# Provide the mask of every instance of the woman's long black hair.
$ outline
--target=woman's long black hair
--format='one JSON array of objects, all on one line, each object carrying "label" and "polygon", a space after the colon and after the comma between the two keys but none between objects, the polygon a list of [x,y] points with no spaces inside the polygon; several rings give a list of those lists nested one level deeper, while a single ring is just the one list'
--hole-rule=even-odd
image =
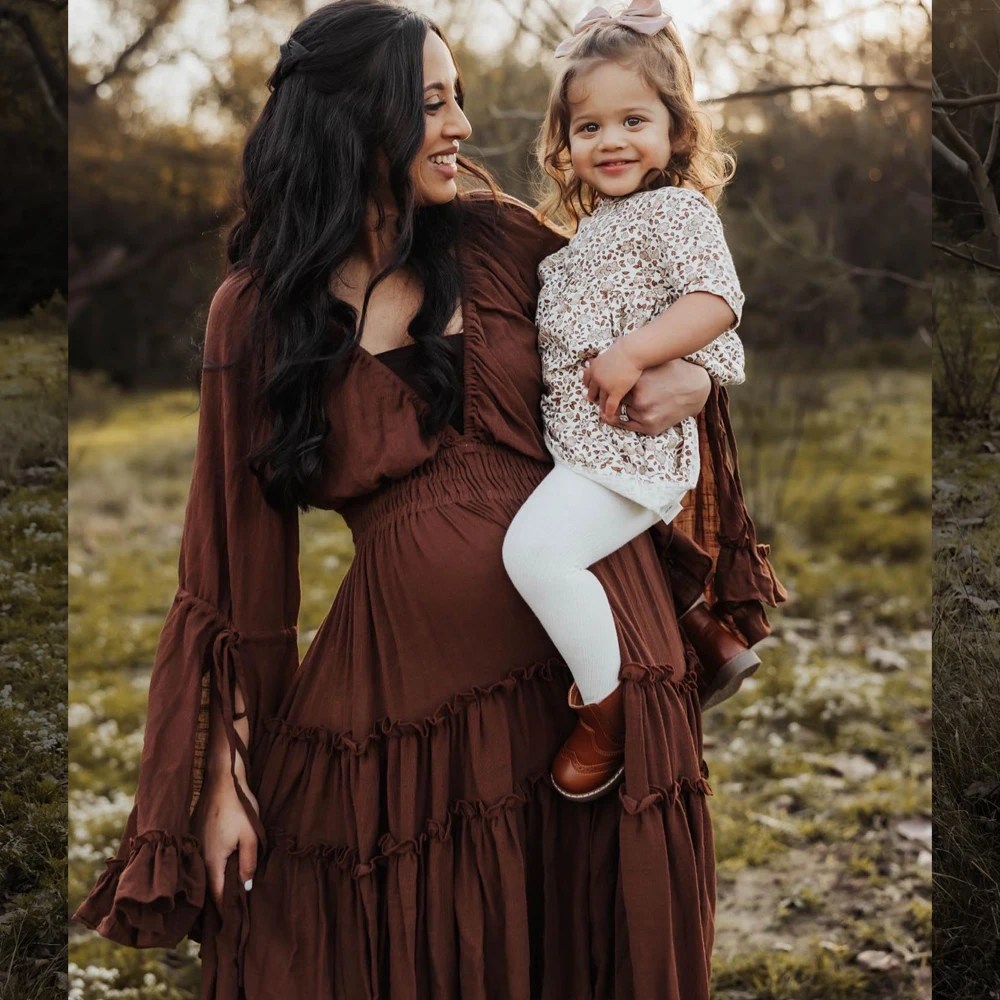
[{"label": "woman's long black hair", "polygon": [[[308,509],[310,490],[318,481],[330,434],[346,434],[346,428],[331,428],[323,401],[360,340],[372,288],[405,262],[423,282],[424,300],[408,331],[417,344],[420,387],[430,404],[421,421],[426,434],[442,429],[459,403],[461,384],[442,336],[462,292],[462,277],[455,251],[460,235],[461,205],[416,206],[409,170],[424,141],[423,49],[427,31],[441,32],[424,16],[381,0],[337,0],[313,12],[295,28],[268,83],[272,91],[245,144],[238,201],[241,213],[227,240],[229,267],[247,269],[259,292],[251,344],[271,434],[250,456],[250,465],[272,507]],[[367,288],[360,319],[354,308],[330,293],[330,279],[350,255],[366,223],[367,207],[378,199],[380,151],[388,165],[387,182],[399,216],[395,255]],[[460,168],[495,189],[486,171],[460,157]],[[378,206],[379,227],[387,224],[382,205]]]}]

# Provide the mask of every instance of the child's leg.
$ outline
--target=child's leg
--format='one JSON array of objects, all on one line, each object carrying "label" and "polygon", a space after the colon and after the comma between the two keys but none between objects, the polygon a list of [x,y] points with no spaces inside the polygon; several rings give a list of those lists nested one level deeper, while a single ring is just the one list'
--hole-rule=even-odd
[{"label": "child's leg", "polygon": [[526,501],[510,525],[503,546],[503,561],[513,583],[541,622],[570,669],[585,704],[603,700],[617,685],[621,662],[613,613],[602,585],[588,568],[652,527],[659,515],[558,464]]}]

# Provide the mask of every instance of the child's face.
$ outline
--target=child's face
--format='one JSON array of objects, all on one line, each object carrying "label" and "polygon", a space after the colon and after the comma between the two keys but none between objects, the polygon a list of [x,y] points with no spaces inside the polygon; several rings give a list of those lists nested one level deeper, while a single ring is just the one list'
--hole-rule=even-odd
[{"label": "child's face", "polygon": [[573,80],[568,89],[570,153],[573,170],[580,179],[606,196],[624,196],[637,190],[645,174],[652,168],[664,169],[671,157],[670,115],[656,91],[647,84],[638,73],[615,63],[605,62],[587,69]]}]

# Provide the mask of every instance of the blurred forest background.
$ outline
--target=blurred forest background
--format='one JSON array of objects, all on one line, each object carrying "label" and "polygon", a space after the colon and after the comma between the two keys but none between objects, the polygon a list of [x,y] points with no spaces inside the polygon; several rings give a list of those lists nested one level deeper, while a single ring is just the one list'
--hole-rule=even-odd
[{"label": "blurred forest background", "polygon": [[67,191],[67,160],[66,156],[67,0],[8,0],[0,5],[0,158],[5,176],[0,196],[0,317],[23,315],[35,305],[49,299],[57,290],[66,295]]},{"label": "blurred forest background", "polygon": [[[676,18],[697,70],[698,90],[739,157],[738,173],[722,204],[722,216],[747,298],[741,332],[751,352],[747,383],[732,394],[744,485],[752,514],[791,596],[762,647],[764,666],[741,694],[705,718],[705,754],[711,768],[719,883],[716,1000],[842,1000],[930,997],[930,382],[930,10],[921,0],[678,1],[664,5]],[[177,547],[194,446],[198,401],[188,382],[189,360],[223,270],[222,233],[229,220],[240,142],[263,103],[280,42],[313,4],[258,0],[74,0],[70,53],[71,512],[69,543],[71,821],[69,903],[73,910],[116,847],[135,787],[152,653],[176,584]],[[591,5],[587,0],[415,0],[412,5],[434,16],[458,52],[474,134],[465,151],[479,155],[509,192],[532,202],[532,148],[553,67],[552,50]],[[183,1000],[197,996],[198,947],[187,941],[171,952],[128,952],[73,926],[70,941],[70,989],[74,1000],[121,996]],[[305,651],[353,557],[350,533],[337,515],[314,511],[303,519],[301,640]]]},{"label": "blurred forest background", "polygon": [[1000,706],[1000,503],[1000,225],[997,190],[1000,173],[1000,10],[995,3],[974,7],[943,0],[935,8],[933,76],[934,416],[933,538],[934,638],[935,995],[944,998],[986,998],[1000,995],[1000,733],[996,724]]},{"label": "blurred forest background", "polygon": [[[713,10],[706,27],[685,32],[703,94],[736,150],[740,166],[723,211],[747,298],[744,333],[752,348],[799,345],[828,357],[852,349],[890,358],[921,351],[916,336],[928,326],[929,124],[927,106],[930,16],[918,3],[794,0],[772,5],[736,0],[732,3],[672,5],[681,27],[697,9]],[[190,343],[222,271],[220,230],[232,219],[231,193],[241,140],[267,95],[264,84],[290,27],[313,4],[270,1],[199,3],[209,27],[190,24],[191,0],[81,0],[71,40],[71,363],[75,370],[99,370],[124,387],[177,384],[185,373]],[[465,151],[480,156],[510,193],[532,202],[533,145],[554,63],[550,51],[569,31],[585,5],[558,0],[520,0],[500,6],[474,0],[412,4],[434,15],[453,44],[468,88],[468,112],[474,131]],[[470,48],[472,28],[488,16],[494,26],[491,49]]]}]

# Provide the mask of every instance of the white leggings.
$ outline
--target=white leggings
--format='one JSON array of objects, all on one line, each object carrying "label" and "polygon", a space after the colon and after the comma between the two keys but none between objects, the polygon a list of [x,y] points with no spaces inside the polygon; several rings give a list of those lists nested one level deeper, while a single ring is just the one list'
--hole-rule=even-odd
[{"label": "white leggings", "polygon": [[[621,660],[614,618],[604,588],[588,568],[655,525],[661,516],[558,463],[527,499],[510,524],[503,546],[503,562],[512,582],[542,624],[568,666],[586,705],[604,699],[618,684]],[[688,490],[678,487],[677,504]]]}]

